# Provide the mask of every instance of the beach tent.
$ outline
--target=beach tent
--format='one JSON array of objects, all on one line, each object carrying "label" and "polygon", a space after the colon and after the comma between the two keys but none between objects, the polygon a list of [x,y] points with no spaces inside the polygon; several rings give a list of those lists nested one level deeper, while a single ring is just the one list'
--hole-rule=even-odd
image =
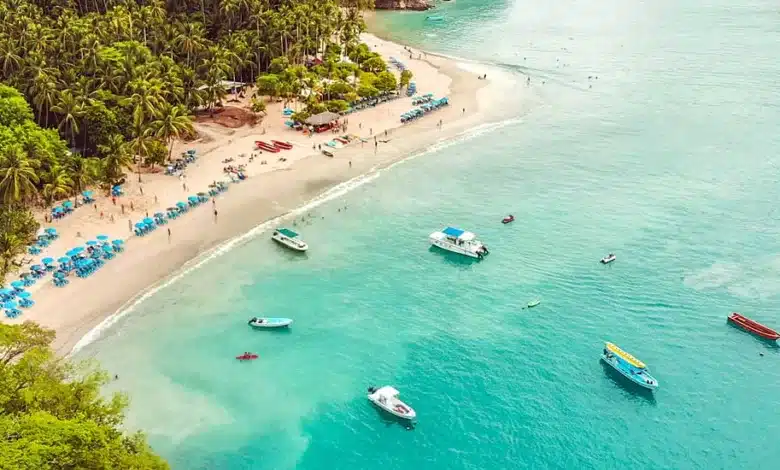
[{"label": "beach tent", "polygon": [[314,115],[306,119],[305,123],[309,125],[316,126],[321,126],[327,124],[336,120],[340,118],[340,115],[332,112],[325,111],[321,113]]}]

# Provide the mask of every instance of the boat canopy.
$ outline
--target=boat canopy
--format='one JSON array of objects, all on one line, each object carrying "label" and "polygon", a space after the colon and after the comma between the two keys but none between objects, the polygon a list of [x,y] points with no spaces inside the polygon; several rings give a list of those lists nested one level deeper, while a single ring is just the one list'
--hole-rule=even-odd
[{"label": "boat canopy", "polygon": [[277,229],[278,232],[290,238],[295,238],[299,235],[297,233],[286,228]]},{"label": "boat canopy", "polygon": [[375,392],[382,395],[396,397],[400,395],[400,393],[398,390],[391,386],[384,386],[380,388]]},{"label": "boat canopy", "polygon": [[617,346],[612,343],[606,342],[606,348],[610,351],[618,356],[633,366],[642,369],[646,368],[646,365],[640,361],[630,354],[624,351]]},{"label": "boat canopy", "polygon": [[475,239],[475,234],[470,232],[455,228],[451,227],[446,227],[442,232],[447,235],[465,241],[470,241]]}]

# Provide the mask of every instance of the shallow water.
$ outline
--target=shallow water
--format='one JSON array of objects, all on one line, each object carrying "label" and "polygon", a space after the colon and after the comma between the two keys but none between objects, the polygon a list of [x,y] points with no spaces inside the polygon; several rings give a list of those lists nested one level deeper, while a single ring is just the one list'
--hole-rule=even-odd
[{"label": "shallow water", "polygon": [[[79,355],[94,355],[120,379],[113,387],[129,391],[134,400],[127,421],[148,431],[152,444],[179,469],[357,469],[678,468],[774,468],[780,452],[773,439],[780,428],[778,349],[726,324],[726,315],[735,309],[769,325],[780,326],[776,305],[780,291],[780,224],[777,220],[780,97],[775,85],[780,66],[776,5],[766,0],[751,0],[738,6],[719,0],[706,6],[690,1],[576,3],[460,0],[443,5],[443,23],[426,25],[423,12],[381,15],[391,35],[439,52],[484,61],[517,74],[519,88],[527,73],[540,102],[522,120],[400,164],[345,196],[313,209],[309,222],[298,227],[312,248],[306,256],[293,256],[261,236],[200,267],[143,302]],[[654,396],[637,390],[597,361],[604,341],[613,341],[647,363],[662,385]],[[428,249],[427,234],[449,224],[476,231],[492,250],[488,259],[477,264]],[[380,415],[365,400],[365,387],[393,383],[418,412],[419,422],[412,432]],[[295,317],[290,332],[253,332],[244,323],[253,315]],[[260,354],[260,360],[241,364],[232,357],[250,349]],[[607,267],[597,262],[607,252],[616,252],[619,260]],[[507,227],[498,222],[508,212],[519,219]],[[543,299],[538,308],[522,309],[533,298]]]}]

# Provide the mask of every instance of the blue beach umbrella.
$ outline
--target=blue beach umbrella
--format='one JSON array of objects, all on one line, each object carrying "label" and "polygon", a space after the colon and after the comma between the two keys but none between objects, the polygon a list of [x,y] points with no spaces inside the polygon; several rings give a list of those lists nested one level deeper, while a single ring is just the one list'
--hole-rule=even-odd
[{"label": "blue beach umbrella", "polygon": [[93,246],[98,245],[98,242],[94,240],[90,240],[86,242],[87,246]]},{"label": "blue beach umbrella", "polygon": [[83,191],[82,194],[83,196],[88,198],[92,196],[93,195],[93,191],[89,190],[91,191]]},{"label": "blue beach umbrella", "polygon": [[65,276],[63,272],[59,271],[58,271],[54,273],[54,277],[59,279],[63,279]]},{"label": "blue beach umbrella", "polygon": [[8,296],[12,294],[14,292],[10,289],[6,288],[0,288],[0,296]]},{"label": "blue beach umbrella", "polygon": [[58,213],[62,212],[64,210],[61,207],[57,206],[52,209],[53,212]]},{"label": "blue beach umbrella", "polygon": [[176,206],[181,207],[185,207],[188,205],[185,203],[180,201],[176,203]]},{"label": "blue beach umbrella", "polygon": [[18,307],[18,303],[15,301],[7,301],[3,304],[6,309],[12,310],[17,308]]},{"label": "blue beach umbrella", "polygon": [[139,222],[135,224],[136,229],[137,228],[141,228],[142,229],[146,227],[145,223]]},{"label": "blue beach umbrella", "polygon": [[41,271],[45,269],[40,265],[36,264],[37,265],[32,265],[30,269],[34,271],[36,270]]},{"label": "blue beach umbrella", "polygon": [[97,240],[102,241],[107,241],[109,237],[105,235],[98,235],[96,238]]},{"label": "blue beach umbrella", "polygon": [[45,229],[45,233],[50,234],[56,234],[57,232],[57,230],[55,228],[51,227]]},{"label": "blue beach umbrella", "polygon": [[153,225],[155,223],[153,219],[151,218],[147,217],[145,218],[144,218],[142,222],[145,224],[149,225]]},{"label": "blue beach umbrella", "polygon": [[18,297],[27,299],[28,298],[32,297],[31,296],[30,292],[25,291],[18,293]]},{"label": "blue beach umbrella", "polygon": [[16,289],[22,289],[24,286],[22,281],[14,281],[10,283],[11,286]]},{"label": "blue beach umbrella", "polygon": [[60,263],[66,263],[70,262],[70,258],[66,257],[61,257],[56,260]]},{"label": "blue beach umbrella", "polygon": [[117,239],[112,241],[112,243],[115,245],[122,245],[124,243],[123,240],[119,239]]},{"label": "blue beach umbrella", "polygon": [[50,257],[47,257],[42,259],[42,262],[47,265],[50,264],[52,264],[54,261],[54,259]]},{"label": "blue beach umbrella", "polygon": [[73,207],[73,202],[71,201],[67,201],[63,202],[62,206],[66,208],[70,208]]}]

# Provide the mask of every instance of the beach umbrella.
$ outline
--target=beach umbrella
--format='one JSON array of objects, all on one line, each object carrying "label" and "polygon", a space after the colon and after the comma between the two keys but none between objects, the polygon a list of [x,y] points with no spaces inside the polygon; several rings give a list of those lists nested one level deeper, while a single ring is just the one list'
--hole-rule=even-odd
[{"label": "beach umbrella", "polygon": [[36,270],[41,271],[45,269],[40,265],[37,264],[32,266],[31,267],[30,269],[34,271]]},{"label": "beach umbrella", "polygon": [[153,225],[155,223],[153,219],[151,218],[147,217],[145,218],[144,218],[142,222],[145,224],[149,225]]},{"label": "beach umbrella", "polygon": [[16,289],[22,289],[24,286],[22,281],[14,281],[10,283],[11,286]]},{"label": "beach umbrella", "polygon": [[6,309],[12,310],[17,308],[18,307],[18,303],[15,301],[7,301],[3,304]]},{"label": "beach umbrella", "polygon": [[197,195],[200,196],[205,196],[208,194],[204,192],[198,192]]},{"label": "beach umbrella", "polygon": [[14,292],[10,289],[6,288],[0,288],[0,296],[8,296],[12,294]]},{"label": "beach umbrella", "polygon": [[57,206],[52,209],[53,212],[58,213],[62,212],[64,210],[61,207]]},{"label": "beach umbrella", "polygon": [[42,259],[42,262],[47,265],[50,264],[52,264],[54,261],[54,259],[50,257],[47,257]]},{"label": "beach umbrella", "polygon": [[164,218],[165,215],[161,212],[158,212],[154,214],[154,217],[159,218]]},{"label": "beach umbrella", "polygon": [[94,240],[90,240],[86,242],[87,246],[93,246],[98,245],[98,242]]},{"label": "beach umbrella", "polygon": [[71,201],[67,201],[63,202],[62,206],[66,208],[70,208],[73,207],[73,202]]},{"label": "beach umbrella", "polygon": [[63,279],[65,277],[64,273],[60,271],[56,271],[54,274],[54,277],[59,279]]},{"label": "beach umbrella", "polygon": [[57,232],[57,230],[55,228],[51,227],[47,228],[46,227],[45,232],[48,234],[56,234]]},{"label": "beach umbrella", "polygon": [[66,263],[70,262],[70,258],[66,257],[60,257],[57,261],[60,263]]},{"label": "beach umbrella", "polygon": [[23,298],[30,298],[31,296],[30,292],[25,291],[18,293],[18,297]]},{"label": "beach umbrella", "polygon": [[174,212],[178,210],[176,207],[169,207],[165,210],[169,212]]},{"label": "beach umbrella", "polygon": [[111,242],[115,245],[122,245],[124,243],[123,240],[119,239],[116,239]]},{"label": "beach umbrella", "polygon": [[180,201],[175,204],[179,207],[185,207],[188,205],[185,203]]},{"label": "beach umbrella", "polygon": [[189,196],[188,199],[190,201],[196,201],[199,199],[195,196]]},{"label": "beach umbrella", "polygon": [[83,191],[82,194],[85,197],[89,198],[93,195],[93,191],[89,190],[91,191]]},{"label": "beach umbrella", "polygon": [[105,235],[98,235],[96,238],[97,240],[102,241],[107,241],[109,237]]}]

